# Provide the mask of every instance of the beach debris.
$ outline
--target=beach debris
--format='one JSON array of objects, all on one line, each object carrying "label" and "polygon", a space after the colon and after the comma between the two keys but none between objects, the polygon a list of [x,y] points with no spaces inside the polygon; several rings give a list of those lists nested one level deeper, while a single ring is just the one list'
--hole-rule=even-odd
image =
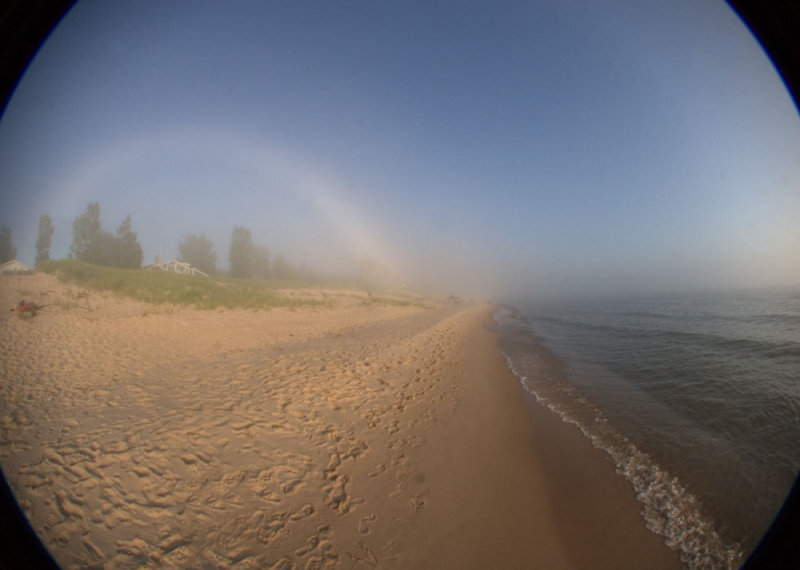
[{"label": "beach debris", "polygon": [[21,318],[27,315],[28,316],[33,317],[37,315],[37,311],[45,307],[45,305],[39,305],[21,300],[15,308],[11,309],[12,312],[17,312],[19,317]]},{"label": "beach debris", "polygon": [[[87,311],[92,312],[92,308],[90,302],[90,296],[88,292],[84,291],[77,294],[76,298],[77,302],[77,307],[87,309]],[[86,305],[83,308],[82,305]]]}]

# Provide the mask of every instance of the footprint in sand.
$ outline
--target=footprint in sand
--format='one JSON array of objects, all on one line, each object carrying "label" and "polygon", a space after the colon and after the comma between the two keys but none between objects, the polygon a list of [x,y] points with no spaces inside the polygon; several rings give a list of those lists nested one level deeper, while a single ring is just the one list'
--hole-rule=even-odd
[{"label": "footprint in sand", "polygon": [[274,565],[269,566],[269,570],[295,570],[295,565],[291,558],[283,557],[273,564]]},{"label": "footprint in sand", "polygon": [[300,509],[291,515],[290,514],[289,520],[295,522],[306,518],[314,513],[314,509],[312,505],[307,504]]},{"label": "footprint in sand", "polygon": [[328,487],[325,500],[331,509],[343,514],[348,512],[350,508],[350,499],[346,489],[346,485],[349,481],[349,477],[345,475],[341,475],[336,478],[336,480]]},{"label": "footprint in sand", "polygon": [[419,497],[414,497],[409,500],[410,507],[415,511],[420,510],[426,506],[426,502],[423,498]]},{"label": "footprint in sand", "polygon": [[378,564],[378,560],[374,553],[361,541],[359,544],[359,551],[355,553],[348,552],[349,557],[353,560],[354,564],[359,565],[362,563],[366,563],[372,566],[376,566]]},{"label": "footprint in sand", "polygon": [[257,532],[258,540],[263,543],[268,543],[272,540],[282,531],[286,524],[286,513],[278,513],[268,517],[263,518]]},{"label": "footprint in sand", "polygon": [[361,516],[359,521],[358,528],[358,532],[362,534],[369,534],[371,530],[371,523],[377,520],[377,516],[373,513],[371,514]]},{"label": "footprint in sand", "polygon": [[299,556],[308,556],[303,567],[306,569],[320,569],[330,567],[334,567],[339,565],[339,558],[338,554],[334,552],[332,543],[321,535],[317,535],[310,538],[306,545],[295,551],[295,554]]}]

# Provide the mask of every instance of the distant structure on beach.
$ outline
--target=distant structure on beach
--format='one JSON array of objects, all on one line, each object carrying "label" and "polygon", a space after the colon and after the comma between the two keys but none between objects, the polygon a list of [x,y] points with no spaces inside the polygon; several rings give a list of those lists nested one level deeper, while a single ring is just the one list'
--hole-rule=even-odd
[{"label": "distant structure on beach", "polygon": [[33,269],[30,267],[16,260],[10,260],[0,265],[0,274],[26,274],[33,273]]},{"label": "distant structure on beach", "polygon": [[171,260],[163,263],[157,258],[155,263],[145,266],[144,269],[155,270],[159,270],[181,274],[192,275],[198,275],[206,277],[209,275],[192,266],[188,263],[177,260]]}]

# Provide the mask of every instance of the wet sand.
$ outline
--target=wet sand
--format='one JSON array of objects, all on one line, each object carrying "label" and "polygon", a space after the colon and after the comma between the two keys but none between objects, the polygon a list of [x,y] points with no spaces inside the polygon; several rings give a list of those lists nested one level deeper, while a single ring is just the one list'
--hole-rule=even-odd
[{"label": "wet sand", "polygon": [[527,408],[520,386],[494,346],[494,335],[486,329],[493,307],[483,304],[407,306],[367,305],[356,295],[339,295],[333,308],[260,311],[199,311],[146,305],[101,294],[91,294],[92,312],[76,304],[76,292],[45,275],[1,278],[0,307],[13,307],[21,296],[48,290],[53,303],[33,318],[1,318],[0,463],[27,516],[58,562],[66,568],[202,567],[217,568],[679,568],[678,557],[644,526],[631,487],[614,472],[612,464],[573,427],[542,407]]}]

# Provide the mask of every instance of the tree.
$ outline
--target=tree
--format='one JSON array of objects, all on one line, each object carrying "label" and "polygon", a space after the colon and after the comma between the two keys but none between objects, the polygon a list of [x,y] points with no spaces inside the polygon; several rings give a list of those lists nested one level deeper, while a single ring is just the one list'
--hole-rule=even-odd
[{"label": "tree", "polygon": [[131,228],[131,218],[129,214],[119,226],[115,235],[103,230],[100,220],[100,206],[98,202],[88,203],[86,212],[73,221],[73,242],[70,248],[71,255],[77,259],[93,264],[131,268],[140,268],[143,258],[143,253],[136,234]]},{"label": "tree", "polygon": [[253,265],[253,250],[254,248],[250,231],[245,228],[239,226],[235,226],[232,233],[229,255],[229,259],[231,274],[235,277],[251,277]]},{"label": "tree", "polygon": [[36,253],[35,264],[37,265],[50,259],[49,252],[52,241],[52,237],[54,232],[54,228],[52,220],[48,214],[43,214],[40,219],[39,224],[38,236],[36,244]]},{"label": "tree", "polygon": [[90,262],[106,266],[116,266],[119,253],[119,241],[115,235],[103,230],[98,236],[95,244],[96,254],[94,260]]},{"label": "tree", "polygon": [[0,227],[0,264],[16,258],[17,250],[16,246],[13,244],[12,231],[10,227],[4,224]]},{"label": "tree", "polygon": [[268,248],[261,246],[254,246],[253,251],[252,267],[253,277],[267,279],[271,277],[271,271],[270,256]]},{"label": "tree", "polygon": [[73,241],[70,247],[70,252],[73,257],[79,260],[97,264],[103,264],[103,245],[100,241],[105,241],[102,236],[103,233],[100,221],[100,206],[98,202],[93,202],[88,204],[85,213],[77,217],[73,223]]},{"label": "tree", "polygon": [[296,278],[296,270],[293,265],[288,262],[283,255],[277,255],[273,264],[272,273],[273,277],[277,279],[282,279],[291,280]]},{"label": "tree", "polygon": [[129,214],[117,229],[116,243],[110,265],[128,268],[140,268],[143,260],[143,254],[141,246],[137,239],[137,234],[131,230],[131,217]]},{"label": "tree", "polygon": [[216,272],[216,263],[217,255],[214,249],[213,243],[203,234],[198,235],[190,234],[179,244],[178,249],[181,260],[189,263],[205,273],[212,274]]}]

